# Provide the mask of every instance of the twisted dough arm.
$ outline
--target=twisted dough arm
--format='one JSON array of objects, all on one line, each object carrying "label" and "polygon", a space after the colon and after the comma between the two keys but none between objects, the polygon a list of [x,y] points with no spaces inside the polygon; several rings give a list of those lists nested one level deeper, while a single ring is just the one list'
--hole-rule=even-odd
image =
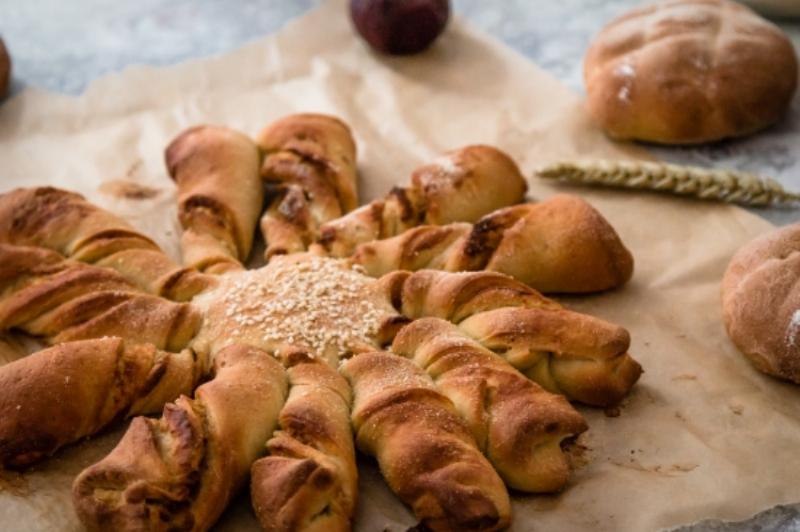
[{"label": "twisted dough arm", "polygon": [[192,269],[180,267],[167,257],[153,241],[133,230],[127,222],[87,202],[81,195],[49,187],[19,189],[0,195],[0,244],[43,247],[75,260],[115,270],[136,287],[149,293],[184,302],[208,286],[209,278]]},{"label": "twisted dough arm", "polygon": [[349,127],[334,117],[316,114],[297,114],[287,116],[267,126],[257,137],[257,143],[264,154],[261,176],[268,188],[267,209],[261,220],[261,229],[267,245],[265,255],[267,259],[274,255],[305,251],[317,237],[320,225],[357,207],[356,160],[356,146]]},{"label": "twisted dough arm", "polygon": [[89,530],[209,530],[232,498],[245,483],[251,466],[262,452],[264,443],[273,431],[288,390],[284,368],[265,351],[241,345],[232,345],[220,351],[215,358],[214,378],[197,389],[193,399],[183,396],[165,406],[161,419],[135,418],[117,446],[107,457],[83,471],[73,483],[73,501],[80,519]]},{"label": "twisted dough arm", "polygon": [[337,257],[351,256],[358,244],[394,236],[419,225],[441,225],[456,222],[473,222],[496,209],[521,202],[528,187],[515,162],[500,150],[489,146],[473,145],[449,152],[429,164],[419,167],[412,173],[410,186],[394,187],[385,198],[374,201],[321,226],[318,244],[326,254]]},{"label": "twisted dough arm", "polygon": [[596,318],[567,310],[529,287],[505,275],[489,272],[472,272],[452,273],[430,270],[414,272],[395,272],[379,279],[379,286],[402,315],[410,319],[436,317],[455,323],[465,333],[507,360],[511,365],[548,391],[565,395],[569,399],[596,406],[609,406],[618,403],[630,390],[642,373],[641,367],[628,353],[630,338],[628,332],[623,328]]},{"label": "twisted dough arm", "polygon": [[136,414],[157,412],[166,402],[193,389],[203,369],[189,349],[179,353],[167,353],[145,344],[130,345],[117,337],[59,344],[0,367],[0,466],[22,467],[50,455],[65,445],[96,433],[114,420]]},{"label": "twisted dough arm", "polygon": [[389,353],[375,352],[357,355],[342,365],[341,371],[353,387],[354,401],[352,420],[359,449],[377,458],[381,471],[389,486],[413,511],[424,527],[434,531],[459,530],[498,530],[509,526],[511,509],[508,495],[501,479],[477,447],[470,431],[450,401],[435,389],[433,382],[422,370],[409,360]]},{"label": "twisted dough arm", "polygon": [[263,203],[263,189],[259,175],[260,153],[255,143],[247,136],[227,128],[215,126],[198,126],[186,130],[171,142],[165,153],[166,166],[178,189],[179,219],[184,230],[181,241],[184,263],[201,271],[214,274],[240,270],[251,251],[255,228]]},{"label": "twisted dough arm", "polygon": [[52,343],[109,336],[123,337],[137,343],[151,343],[157,348],[176,352],[185,348],[199,329],[203,317],[187,303],[176,303],[143,293],[116,271],[64,259],[55,252],[40,248],[0,244],[0,330],[15,329]]},{"label": "twisted dough arm", "polygon": [[349,385],[333,368],[302,351],[296,350],[286,355],[290,388],[288,397],[279,417],[279,428],[267,444],[269,455],[255,462],[251,470],[251,495],[253,507],[263,528],[270,531],[311,531],[328,532],[350,530],[358,492],[357,473],[350,418],[351,393]]},{"label": "twisted dough arm", "polygon": [[620,286],[629,280],[633,271],[633,259],[613,228],[593,207],[577,196],[558,195],[542,203],[518,205],[499,210],[484,217],[475,224],[455,223],[443,226],[420,226],[392,238],[359,245],[350,260],[363,266],[369,274],[376,277],[399,269],[415,271],[426,268],[455,272],[484,270],[505,273],[542,292],[580,293],[602,291]]},{"label": "twisted dough arm", "polygon": [[477,443],[508,486],[526,492],[552,492],[562,489],[570,476],[570,465],[561,448],[561,441],[576,436],[587,429],[586,421],[562,396],[551,394],[529,380],[501,358],[465,335],[454,325],[437,318],[423,318],[402,328],[392,344],[392,352],[413,360],[432,377],[436,385],[453,403],[470,428]]},{"label": "twisted dough arm", "polygon": [[564,395],[570,399],[594,406],[604,407],[616,405],[627,395],[642,373],[641,365],[629,355],[630,337],[626,329],[597,318],[563,309],[554,311],[541,309],[501,308],[471,316],[459,324],[462,331],[504,358],[528,377],[549,391]]}]

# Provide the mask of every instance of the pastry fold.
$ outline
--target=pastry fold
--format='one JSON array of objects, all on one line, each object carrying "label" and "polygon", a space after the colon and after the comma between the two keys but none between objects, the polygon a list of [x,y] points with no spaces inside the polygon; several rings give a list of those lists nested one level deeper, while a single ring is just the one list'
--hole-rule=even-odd
[{"label": "pastry fold", "polygon": [[266,259],[274,255],[305,251],[316,238],[320,225],[343,215],[357,206],[356,160],[356,146],[349,127],[335,117],[318,114],[294,114],[275,121],[259,133],[257,142],[264,155],[260,174],[267,187],[267,208],[261,219],[261,229],[266,242]]},{"label": "pastry fold", "polygon": [[260,154],[257,145],[247,136],[227,128],[207,125],[190,128],[174,139],[165,152],[165,162],[170,175],[177,185],[179,217],[183,230],[181,242],[184,263],[206,273],[221,273],[243,269],[242,263],[249,256],[253,242],[255,227],[263,205],[263,189],[259,175]]},{"label": "pastry fold", "polygon": [[64,259],[55,252],[40,248],[0,244],[0,330],[16,329],[40,338],[49,343],[113,336],[124,338],[136,343],[150,343],[160,349],[176,352],[186,347],[198,330],[202,319],[201,315],[187,303],[177,303],[144,293],[115,270]]},{"label": "pastry fold", "polygon": [[117,338],[102,338],[61,344],[38,352],[0,367],[0,466],[22,467],[50,455],[63,446],[96,433],[114,421],[131,415],[157,412],[164,404],[182,394],[191,393],[202,372],[202,366],[188,349],[179,353],[168,353],[143,344],[131,345]]},{"label": "pastry fold", "polygon": [[351,392],[348,383],[331,367],[303,351],[295,350],[286,356],[287,372],[290,386],[287,400],[279,415],[278,429],[267,444],[268,456],[255,461],[251,470],[251,497],[254,509],[264,529],[270,531],[350,531],[358,492],[357,472],[350,419]]},{"label": "pastry fold", "polygon": [[134,286],[151,294],[179,301],[186,301],[208,286],[208,278],[193,269],[178,266],[149,238],[137,232],[124,220],[87,202],[82,195],[50,187],[38,187],[12,190],[0,196],[0,244],[42,247],[77,261],[115,270]]},{"label": "pastry fold", "polygon": [[508,486],[522,491],[539,493],[558,491],[566,484],[570,474],[570,463],[561,448],[562,441],[576,436],[587,429],[586,421],[562,396],[551,394],[529,380],[501,358],[465,335],[454,325],[437,318],[424,318],[413,322],[402,329],[393,342],[391,351],[412,360],[429,374],[439,390],[449,398],[466,421],[477,443]]},{"label": "pastry fold", "polygon": [[515,368],[548,391],[564,395],[569,399],[591,405],[604,407],[617,404],[627,395],[642,373],[642,367],[629,355],[630,335],[624,328],[595,317],[571,311],[511,277],[493,272],[466,272],[454,273],[432,270],[423,270],[412,273],[403,271],[390,273],[379,280],[381,290],[403,316],[411,320],[428,317],[440,318],[457,324],[460,330],[503,358]]},{"label": "pastry fold", "polygon": [[502,481],[478,448],[468,427],[461,418],[450,400],[437,391],[431,379],[411,361],[391,353],[373,352],[356,356],[343,364],[341,370],[353,387],[354,401],[352,420],[359,449],[377,459],[382,473],[389,486],[412,510],[423,526],[434,531],[461,530],[499,530],[509,525],[511,509],[508,494]]},{"label": "pastry fold", "polygon": [[472,145],[447,153],[430,163],[417,168],[411,175],[411,183],[406,187],[395,187],[382,199],[376,200],[321,226],[318,244],[330,256],[343,257],[351,255],[358,244],[395,236],[418,225],[441,225],[456,222],[473,222],[496,209],[521,202],[528,186],[513,159],[498,149],[483,145]]},{"label": "pastry fold", "polygon": [[440,226],[425,225],[411,229],[395,237],[359,245],[350,261],[364,267],[369,274],[377,277],[395,270],[437,269],[451,272],[484,270],[504,273],[542,292],[549,293],[582,293],[602,291],[620,286],[629,280],[633,272],[633,258],[611,225],[588,203],[576,196],[558,195],[541,203],[528,203],[501,209],[483,217],[476,224],[456,223]]},{"label": "pastry fold", "polygon": [[213,378],[196,389],[193,400],[183,396],[165,406],[161,419],[135,418],[120,442],[110,454],[81,473],[73,483],[73,501],[79,517],[88,530],[208,530],[216,521],[233,497],[246,482],[251,465],[261,454],[264,444],[274,429],[288,388],[284,368],[267,352],[237,344],[221,350],[215,357]]}]

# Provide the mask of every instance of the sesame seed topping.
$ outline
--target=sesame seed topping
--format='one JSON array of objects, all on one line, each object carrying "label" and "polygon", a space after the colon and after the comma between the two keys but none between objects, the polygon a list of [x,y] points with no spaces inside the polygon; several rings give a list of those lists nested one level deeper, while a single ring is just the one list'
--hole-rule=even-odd
[{"label": "sesame seed topping", "polygon": [[384,319],[396,314],[390,303],[376,293],[374,280],[364,274],[360,266],[350,266],[340,260],[308,255],[301,256],[276,257],[266,266],[256,270],[233,272],[220,277],[220,283],[212,290],[199,296],[192,303],[206,308],[207,319],[198,337],[199,344],[206,342],[211,352],[235,342],[248,343],[280,355],[281,348],[291,345],[311,350],[312,355],[322,356],[332,365],[337,365],[340,359],[360,350],[376,348],[375,336]]}]

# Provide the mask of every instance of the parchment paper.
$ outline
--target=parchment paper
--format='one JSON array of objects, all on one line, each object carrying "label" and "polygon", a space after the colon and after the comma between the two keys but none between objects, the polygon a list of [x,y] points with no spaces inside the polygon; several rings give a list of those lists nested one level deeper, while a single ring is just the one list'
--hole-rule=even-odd
[{"label": "parchment paper", "polygon": [[[444,37],[427,53],[409,59],[374,56],[351,32],[343,0],[333,0],[279,32],[228,55],[166,68],[135,67],[96,82],[79,99],[28,90],[0,108],[1,188],[50,184],[77,190],[126,217],[175,255],[177,239],[173,187],[163,168],[162,153],[167,142],[185,127],[200,123],[222,123],[253,134],[271,120],[295,111],[321,111],[343,116],[357,135],[362,201],[381,195],[394,183],[405,183],[411,169],[446,149],[479,142],[494,144],[511,153],[529,176],[536,166],[558,159],[588,157],[647,157],[644,153],[612,144],[588,123],[579,98],[534,65],[456,19]],[[719,281],[732,252],[770,225],[738,208],[653,195],[573,190],[592,201],[612,222],[637,259],[634,281],[615,293],[566,300],[568,306],[626,325],[633,337],[632,352],[647,371],[616,417],[583,408],[592,429],[579,441],[586,448],[566,492],[553,496],[514,496],[514,530],[649,530],[692,522],[704,518],[741,519],[775,504],[800,501],[800,388],[774,380],[755,372],[725,336],[720,317]],[[0,528],[6,530],[79,530],[69,499],[69,485],[74,475],[113,446],[123,426],[97,440],[71,447],[23,476],[4,473],[0,482]],[[372,461],[363,459],[357,530],[403,530],[415,520],[385,487]],[[257,529],[244,493],[221,519],[218,530]],[[145,199],[128,198],[120,192],[119,179],[152,188]],[[547,184],[531,181],[531,196],[542,199],[555,191]]]}]

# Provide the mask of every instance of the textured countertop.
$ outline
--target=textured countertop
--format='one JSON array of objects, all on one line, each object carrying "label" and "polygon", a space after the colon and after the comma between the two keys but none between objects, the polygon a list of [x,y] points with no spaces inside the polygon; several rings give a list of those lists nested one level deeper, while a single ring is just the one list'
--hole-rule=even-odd
[{"label": "textured countertop", "polygon": [[[124,2],[108,0],[27,0],[0,0],[0,31],[13,57],[14,65],[12,91],[18,92],[28,85],[69,94],[80,94],[93,79],[133,64],[169,65],[191,58],[223,53],[278,29],[289,20],[317,5],[318,0],[143,0]],[[503,41],[541,66],[575,90],[583,91],[581,78],[582,56],[592,37],[608,20],[640,2],[633,0],[560,0],[556,2],[535,2],[531,0],[454,0],[456,13]],[[674,162],[740,169],[774,177],[789,188],[800,191],[800,97],[795,97],[789,116],[779,124],[753,138],[694,148],[655,149],[660,157]],[[704,531],[800,531],[800,505],[769,510],[748,521],[736,524],[703,523],[681,530]],[[800,220],[800,208],[754,210],[775,223],[784,224]],[[800,21],[777,20],[800,50]]]}]

